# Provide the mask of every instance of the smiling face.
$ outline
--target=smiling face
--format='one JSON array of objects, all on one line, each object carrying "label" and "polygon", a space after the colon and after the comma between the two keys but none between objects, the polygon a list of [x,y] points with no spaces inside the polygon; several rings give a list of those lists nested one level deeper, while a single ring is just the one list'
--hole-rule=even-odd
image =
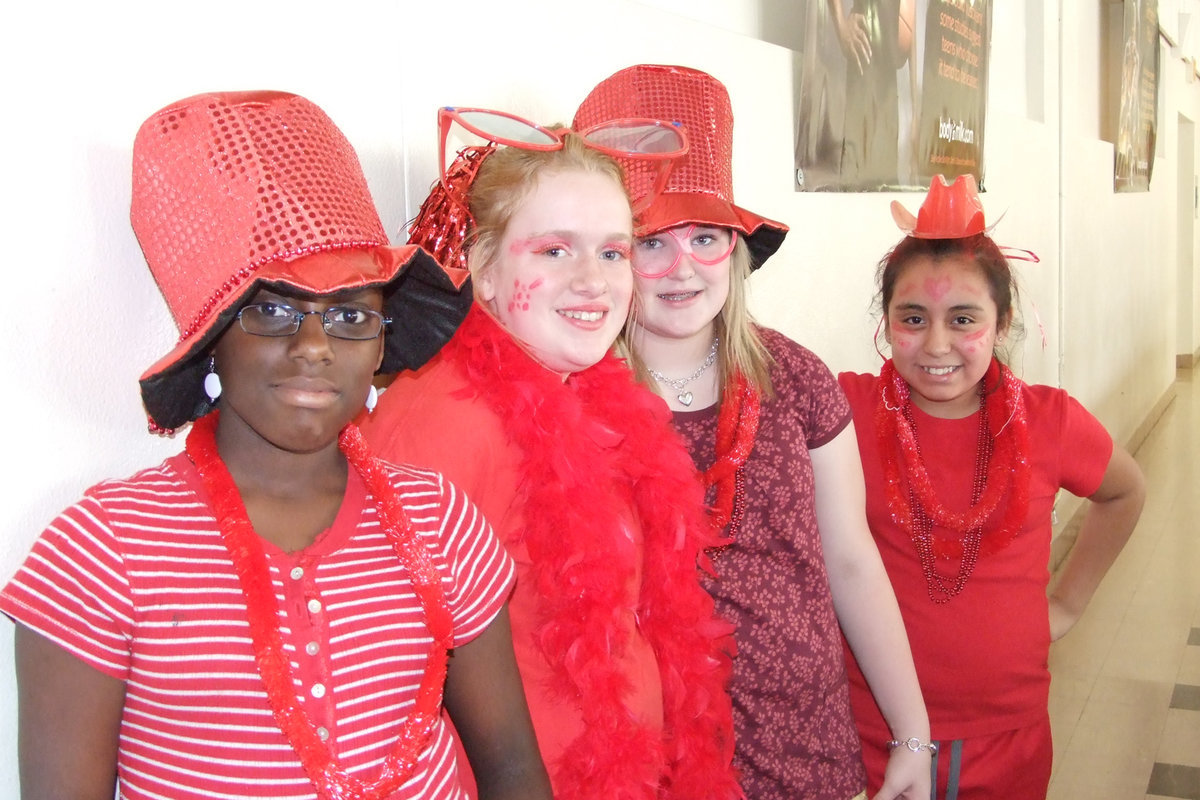
[{"label": "smiling face", "polygon": [[[687,224],[638,239],[634,251],[634,263],[653,261],[660,252],[674,251],[671,256],[678,255],[678,262],[671,271],[661,277],[649,278],[637,275],[634,280],[638,301],[637,324],[650,336],[673,340],[703,340],[704,346],[712,339],[715,321],[729,297],[731,266],[730,245],[732,234],[728,229]],[[696,260],[689,251],[700,253],[710,250],[725,256],[712,263]],[[640,271],[652,274],[663,271],[653,265]],[[680,237],[686,237],[685,247],[678,244]]]},{"label": "smiling face", "polygon": [[621,186],[610,176],[600,173],[571,170],[544,173],[512,216],[496,246],[492,260],[475,279],[476,293],[500,323],[546,367],[562,373],[575,372],[594,365],[608,352],[624,324],[632,295],[630,255],[632,224],[630,206]]},{"label": "smiling face", "polygon": [[934,417],[961,418],[970,415],[978,408],[978,385],[989,367],[997,339],[1008,327],[1009,318],[1001,319],[982,268],[967,256],[956,254],[938,260],[922,254],[912,258],[899,274],[885,312],[885,335],[891,346],[894,366],[909,385],[913,403]]},{"label": "smiling face", "polygon": [[[383,337],[359,341],[334,338],[325,333],[320,315],[305,316],[298,332],[289,336],[263,336],[246,333],[236,321],[219,338],[213,352],[215,367],[222,384],[219,446],[235,441],[265,444],[289,453],[311,453],[336,444],[339,433],[363,407],[371,380],[383,357]],[[248,302],[282,304],[300,311],[322,311],[334,306],[382,311],[382,293],[376,288],[316,298],[263,288]]]}]

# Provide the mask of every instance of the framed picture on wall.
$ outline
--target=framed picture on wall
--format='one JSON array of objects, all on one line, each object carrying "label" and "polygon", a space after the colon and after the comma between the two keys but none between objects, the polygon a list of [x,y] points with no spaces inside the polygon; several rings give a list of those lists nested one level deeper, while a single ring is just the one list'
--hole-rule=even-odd
[{"label": "framed picture on wall", "polygon": [[951,177],[971,172],[983,186],[983,156],[992,0],[798,0],[801,5],[796,98],[795,188],[800,191],[838,191],[842,192],[924,190],[935,173]]},{"label": "framed picture on wall", "polygon": [[1125,0],[1119,92],[1119,108],[1114,156],[1114,190],[1120,192],[1148,191],[1153,167],[1156,139],[1158,106],[1159,30],[1157,0]]}]

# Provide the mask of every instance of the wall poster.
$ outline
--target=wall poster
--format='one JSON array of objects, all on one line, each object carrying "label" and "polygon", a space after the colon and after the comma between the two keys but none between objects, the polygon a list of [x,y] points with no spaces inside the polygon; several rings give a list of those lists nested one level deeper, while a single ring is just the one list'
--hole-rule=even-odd
[{"label": "wall poster", "polygon": [[984,139],[992,0],[798,0],[802,7],[796,109],[795,188],[800,191],[837,191],[842,192],[924,190],[935,173],[951,177],[971,172],[983,186],[982,156]]},{"label": "wall poster", "polygon": [[1154,160],[1156,133],[1158,89],[1159,33],[1157,0],[1124,0],[1123,49],[1117,139],[1114,154],[1114,190],[1119,192],[1148,191]]}]

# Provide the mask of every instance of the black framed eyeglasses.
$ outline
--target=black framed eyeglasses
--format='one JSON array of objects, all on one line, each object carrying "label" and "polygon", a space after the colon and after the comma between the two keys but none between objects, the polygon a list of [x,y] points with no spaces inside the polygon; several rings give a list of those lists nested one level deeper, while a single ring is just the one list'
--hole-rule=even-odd
[{"label": "black framed eyeglasses", "polygon": [[331,337],[347,340],[368,340],[377,338],[392,320],[373,310],[349,306],[336,306],[320,311],[300,311],[286,304],[265,302],[247,305],[238,312],[237,319],[242,330],[253,335],[275,337],[289,336],[297,333],[305,318],[310,315],[320,316],[324,332]]}]

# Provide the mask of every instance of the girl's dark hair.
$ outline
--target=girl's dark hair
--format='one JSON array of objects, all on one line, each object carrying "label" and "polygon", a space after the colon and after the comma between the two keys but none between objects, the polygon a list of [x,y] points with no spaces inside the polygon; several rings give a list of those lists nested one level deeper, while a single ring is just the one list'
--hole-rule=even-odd
[{"label": "girl's dark hair", "polygon": [[885,317],[898,280],[909,263],[915,259],[924,256],[936,262],[958,256],[972,261],[981,268],[989,286],[990,295],[997,307],[998,325],[1015,325],[1014,309],[1018,301],[1018,292],[1013,274],[1007,259],[989,235],[981,233],[973,236],[950,239],[928,239],[909,236],[900,241],[879,263],[877,273],[881,311]]}]

